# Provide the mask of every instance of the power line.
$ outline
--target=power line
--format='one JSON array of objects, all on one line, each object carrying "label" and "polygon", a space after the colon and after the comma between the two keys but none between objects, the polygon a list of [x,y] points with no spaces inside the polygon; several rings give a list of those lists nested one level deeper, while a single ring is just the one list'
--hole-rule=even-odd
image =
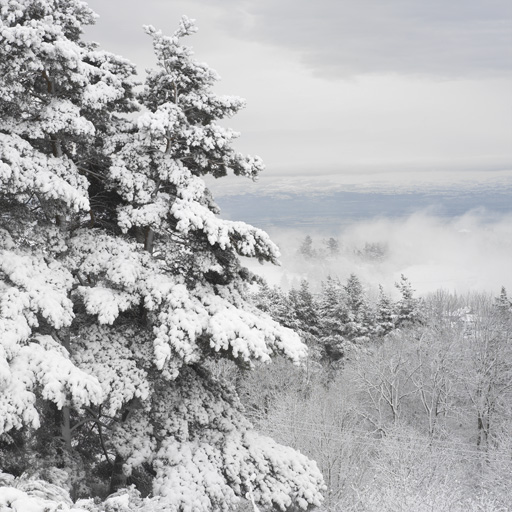
[{"label": "power line", "polygon": [[[314,428],[320,427],[324,430],[327,429],[333,431],[354,434],[361,434],[367,437],[373,433],[367,430],[351,428],[341,428],[337,425],[328,425],[304,421],[297,421],[293,423],[274,422],[273,424],[287,426],[294,426],[297,424],[303,427]],[[468,443],[460,441],[453,441],[437,439],[429,439],[427,442],[432,443],[465,448],[471,449],[471,445]],[[394,435],[393,438],[399,438],[405,441],[412,440],[420,442],[424,442],[427,440],[423,437],[411,435],[399,435],[401,436]]]},{"label": "power line", "polygon": [[[370,447],[374,447],[385,440],[399,442],[401,450],[417,453],[426,453],[430,447],[440,448],[453,454],[460,454],[472,460],[481,460],[484,456],[493,461],[506,462],[512,461],[512,456],[507,454],[506,450],[500,450],[494,449],[488,452],[484,452],[472,449],[466,444],[467,448],[462,448],[463,443],[435,440],[430,440],[412,436],[407,437],[397,436],[387,436],[383,438],[370,438],[367,431],[365,436],[357,434],[364,431],[342,429],[341,435],[325,430],[320,430],[313,428],[306,422],[298,422],[297,424],[287,423],[274,423],[268,426],[270,427],[274,426],[286,429],[290,434],[294,431],[298,431],[306,437],[315,438],[328,436],[328,440],[336,440],[341,442],[345,442],[349,441],[354,444]],[[416,447],[412,446],[404,446],[404,443],[412,443],[416,444]],[[418,447],[419,443],[423,446]]]}]

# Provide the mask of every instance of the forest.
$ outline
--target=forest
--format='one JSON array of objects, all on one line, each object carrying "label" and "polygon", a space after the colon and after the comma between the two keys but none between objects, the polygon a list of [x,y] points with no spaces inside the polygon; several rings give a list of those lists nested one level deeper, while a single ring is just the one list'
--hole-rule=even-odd
[{"label": "forest", "polygon": [[[97,15],[80,0],[0,0],[0,511],[5,512],[169,512],[245,510],[324,511],[406,510],[501,511],[510,506],[507,486],[511,476],[512,305],[505,288],[497,298],[476,294],[461,297],[442,292],[419,299],[406,276],[400,278],[393,295],[384,288],[373,298],[355,273],[343,282],[331,275],[313,292],[307,280],[288,291],[273,287],[243,266],[241,257],[278,265],[280,252],[265,232],[243,222],[224,220],[203,178],[231,175],[252,181],[265,169],[261,158],[238,153],[232,146],[239,134],[224,124],[246,105],[242,98],[215,94],[218,73],[195,58],[185,41],[197,31],[194,20],[182,17],[174,34],[166,35],[152,25],[143,27],[158,63],[141,78],[131,62],[83,39],[83,27],[93,24]],[[307,238],[298,251],[302,258],[331,258],[337,251],[336,240],[328,241],[326,253],[315,252]],[[366,257],[378,257],[382,248],[368,245]]]},{"label": "forest", "polygon": [[315,293],[306,279],[287,292],[264,284],[253,296],[256,305],[281,323],[297,331],[309,347],[307,364],[299,370],[283,360],[272,366],[262,366],[241,376],[230,366],[221,368],[224,376],[237,384],[240,396],[253,423],[276,440],[299,450],[317,462],[327,486],[323,511],[506,511],[511,509],[509,482],[512,471],[510,435],[512,414],[512,302],[503,287],[498,297],[476,292],[459,295],[441,290],[418,298],[406,276],[397,283],[393,301],[380,286],[378,295],[371,299],[356,275],[352,274],[344,283],[329,276]]}]

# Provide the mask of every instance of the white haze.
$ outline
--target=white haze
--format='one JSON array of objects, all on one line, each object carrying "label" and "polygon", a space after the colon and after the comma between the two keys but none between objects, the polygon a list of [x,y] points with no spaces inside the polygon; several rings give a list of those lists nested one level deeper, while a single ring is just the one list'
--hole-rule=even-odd
[{"label": "white haze", "polygon": [[[343,281],[353,272],[360,278],[373,295],[380,283],[388,293],[393,293],[394,285],[403,273],[407,276],[419,295],[441,289],[463,293],[475,290],[488,292],[498,295],[502,285],[512,292],[512,214],[491,221],[485,211],[477,210],[460,217],[449,219],[443,219],[423,213],[417,213],[405,219],[393,219],[383,218],[353,224],[335,236],[340,244],[340,254],[334,258],[316,258],[308,261],[298,255],[298,249],[307,234],[312,236],[314,249],[325,249],[324,238],[296,230],[280,230],[270,231],[271,238],[280,246],[282,267],[246,262],[252,270],[263,276],[272,285],[276,284],[286,289],[296,285],[304,278],[308,279],[314,289],[318,289],[321,281],[328,275],[337,276]],[[380,257],[371,252],[374,247],[384,248],[384,254]]]}]

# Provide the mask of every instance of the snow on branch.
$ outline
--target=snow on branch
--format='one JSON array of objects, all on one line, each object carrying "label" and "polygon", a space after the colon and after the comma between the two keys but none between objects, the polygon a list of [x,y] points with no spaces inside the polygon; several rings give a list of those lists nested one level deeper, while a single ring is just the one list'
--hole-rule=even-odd
[{"label": "snow on branch", "polygon": [[15,134],[9,135],[0,133],[0,187],[6,192],[17,195],[22,194],[26,195],[37,194],[46,199],[60,200],[77,211],[89,209],[89,203],[86,191],[88,184],[87,180],[79,174],[75,164],[67,158],[57,158],[45,155],[37,151],[27,142]]}]

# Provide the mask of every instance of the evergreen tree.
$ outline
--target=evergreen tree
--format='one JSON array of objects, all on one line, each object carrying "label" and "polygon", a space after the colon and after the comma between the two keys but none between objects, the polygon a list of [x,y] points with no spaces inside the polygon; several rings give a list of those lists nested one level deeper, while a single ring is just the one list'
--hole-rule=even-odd
[{"label": "evergreen tree", "polygon": [[328,252],[328,256],[333,257],[335,257],[339,255],[339,244],[338,240],[332,237],[330,237],[325,243]]},{"label": "evergreen tree", "polygon": [[352,341],[364,341],[368,339],[368,335],[371,333],[373,325],[373,316],[362,285],[359,279],[355,274],[351,274],[343,288],[345,293],[346,310],[345,311],[346,317],[342,319],[345,324],[345,336]]},{"label": "evergreen tree", "polygon": [[396,327],[415,324],[421,324],[423,321],[423,314],[421,309],[422,305],[420,300],[414,297],[414,291],[408,279],[402,273],[400,283],[395,283],[395,287],[399,290],[401,297],[395,305]]},{"label": "evergreen tree", "polygon": [[385,293],[382,285],[379,285],[379,296],[376,308],[376,314],[374,332],[379,336],[384,336],[393,330],[395,326],[395,321],[396,317],[393,304],[390,298]]},{"label": "evergreen tree", "polygon": [[290,304],[295,318],[294,330],[299,334],[301,339],[308,347],[308,363],[311,361],[318,362],[322,356],[322,346],[319,338],[320,332],[320,319],[318,309],[318,302],[310,290],[308,280],[302,279],[299,289],[291,289],[288,295]]},{"label": "evergreen tree", "polygon": [[310,235],[307,235],[304,239],[299,249],[299,254],[300,254],[307,260],[309,260],[315,257],[316,257],[316,252],[314,248],[313,247],[313,241]]},{"label": "evergreen tree", "polygon": [[495,304],[498,309],[505,314],[512,312],[512,299],[509,298],[506,291],[505,286],[501,288],[500,296],[495,299]]},{"label": "evergreen tree", "polygon": [[253,300],[257,308],[269,314],[272,319],[284,326],[296,330],[297,328],[297,318],[292,304],[289,297],[277,286],[271,287],[266,283],[260,286],[258,293],[253,296]]},{"label": "evergreen tree", "polygon": [[[243,223],[222,221],[201,176],[207,173],[219,177],[229,172],[254,178],[263,167],[259,158],[239,155],[229,145],[238,134],[215,121],[233,115],[244,105],[242,99],[215,95],[211,89],[218,76],[208,66],[196,62],[181,40],[196,30],[192,22],[184,17],[176,34],[169,38],[147,26],[158,61],[158,69],[150,71],[139,100],[146,110],[135,121],[119,115],[137,108],[132,89],[133,65],[81,41],[81,27],[94,21],[94,13],[79,0],[0,0],[0,103],[2,123],[0,127],[0,435],[20,432],[33,451],[26,464],[37,476],[58,475],[57,482],[78,496],[105,495],[134,482],[143,494],[153,494],[142,505],[136,495],[130,494],[139,510],[227,510],[249,491],[261,506],[285,508],[297,504],[303,508],[320,502],[321,477],[315,465],[303,456],[255,433],[244,416],[234,391],[214,379],[208,369],[218,358],[227,358],[244,367],[280,354],[298,363],[306,351],[294,333],[279,325],[246,301],[248,272],[239,265],[238,254],[275,262],[278,250],[265,233]],[[44,446],[43,439],[52,439],[53,446]],[[54,436],[57,423],[61,441]]]},{"label": "evergreen tree", "polygon": [[[134,66],[123,59],[81,41],[81,26],[94,22],[94,14],[84,3],[75,1],[20,1],[1,1],[0,64],[0,221],[0,365],[3,369],[0,385],[0,433],[22,428],[43,426],[38,432],[39,444],[20,436],[26,447],[38,445],[54,464],[71,466],[69,486],[73,487],[79,478],[76,461],[71,455],[71,409],[100,404],[102,396],[100,382],[73,363],[71,356],[77,302],[72,298],[76,284],[74,270],[68,266],[66,260],[71,240],[80,228],[94,220],[95,208],[88,191],[106,160],[102,141],[120,121],[120,115],[137,109],[132,90]],[[41,456],[26,462],[33,467],[43,463]]]},{"label": "evergreen tree", "polygon": [[264,282],[258,283],[258,287],[256,292],[252,294],[252,300],[255,306],[262,311],[271,315],[272,316],[271,312],[272,306],[275,301],[277,295],[281,295],[280,291],[277,287],[271,288],[267,282],[263,281]]},{"label": "evergreen tree", "polygon": [[343,358],[347,348],[346,327],[344,320],[347,316],[347,309],[342,286],[338,279],[328,276],[325,282],[322,283],[322,288],[319,300],[319,315],[320,341],[323,352],[323,358],[327,363],[331,364],[336,362]]},{"label": "evergreen tree", "polygon": [[317,336],[319,331],[318,303],[310,290],[309,284],[307,280],[303,279],[301,281],[299,289],[292,289],[289,294],[289,298],[297,320],[297,330],[307,333],[313,336]]}]

